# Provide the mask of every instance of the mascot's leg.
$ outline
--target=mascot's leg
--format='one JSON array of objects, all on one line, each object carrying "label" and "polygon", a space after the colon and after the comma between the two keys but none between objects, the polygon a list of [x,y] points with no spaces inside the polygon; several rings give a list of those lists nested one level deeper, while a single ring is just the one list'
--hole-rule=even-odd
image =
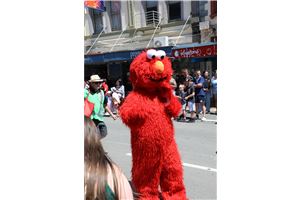
[{"label": "mascot's leg", "polygon": [[160,184],[164,200],[187,200],[186,195],[186,191],[183,182],[183,169],[180,157],[175,139],[172,139],[168,146],[164,148],[164,159],[161,177],[160,180],[161,180]]},{"label": "mascot's leg", "polygon": [[132,181],[134,185],[136,190],[142,196],[138,196],[143,200],[159,200],[159,187],[160,175],[162,167],[161,158],[162,152],[159,151],[157,147],[156,147],[149,141],[139,140],[139,142],[132,142],[132,162],[133,166],[132,169]]}]

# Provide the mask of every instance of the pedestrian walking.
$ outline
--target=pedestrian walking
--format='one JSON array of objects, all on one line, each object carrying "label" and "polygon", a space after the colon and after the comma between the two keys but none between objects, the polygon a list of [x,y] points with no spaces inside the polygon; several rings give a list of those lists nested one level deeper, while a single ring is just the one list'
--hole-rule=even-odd
[{"label": "pedestrian walking", "polygon": [[214,97],[215,101],[215,105],[216,109],[215,114],[217,114],[217,69],[214,70],[214,75],[211,80],[212,84],[213,88],[212,86],[212,90]]},{"label": "pedestrian walking", "polygon": [[187,93],[185,99],[187,103],[189,110],[191,113],[191,117],[189,121],[187,122],[190,123],[194,123],[195,121],[194,117],[195,117],[195,88],[193,86],[194,81],[193,78],[190,78],[189,80],[189,84],[187,88]]},{"label": "pedestrian walking", "polygon": [[105,152],[101,143],[100,138],[97,132],[97,128],[91,119],[85,116],[84,117],[84,200],[101,199],[116,199],[133,200],[133,192],[131,188],[130,184],[126,177],[122,171],[112,160]]},{"label": "pedestrian walking", "polygon": [[185,98],[184,85],[180,85],[179,88],[180,92],[178,96],[177,97],[181,103],[182,107],[182,112],[180,116],[179,117],[178,119],[177,117],[177,121],[186,121],[186,111],[185,113],[186,107],[186,102]]},{"label": "pedestrian walking", "polygon": [[201,75],[201,74],[200,70],[196,70],[196,77],[194,77],[194,83],[193,85],[195,89],[195,94],[196,112],[196,118],[199,119],[199,102],[200,104],[203,112],[203,117],[200,119],[203,121],[207,120],[206,119],[205,114],[205,107],[204,102],[205,104],[205,99],[204,97],[205,95],[203,87],[204,85],[204,79]]},{"label": "pedestrian walking", "polygon": [[104,109],[108,111],[108,112],[115,121],[117,118],[111,111],[108,106],[107,103],[103,90],[101,90],[100,85],[100,83],[104,81],[97,75],[92,75],[89,80],[90,86],[90,90],[84,89],[84,98],[85,100],[89,94],[88,101],[93,103],[95,104],[91,116],[91,118],[94,122],[97,128],[99,135],[100,139],[102,139],[107,136],[108,132],[107,131],[107,127],[104,121],[103,117],[104,113]]}]

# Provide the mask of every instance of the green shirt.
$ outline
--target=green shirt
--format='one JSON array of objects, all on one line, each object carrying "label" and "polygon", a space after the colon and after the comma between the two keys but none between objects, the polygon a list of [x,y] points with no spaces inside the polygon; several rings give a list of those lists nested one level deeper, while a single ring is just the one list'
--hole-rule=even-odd
[{"label": "green shirt", "polygon": [[[114,193],[108,184],[107,180],[106,183],[106,199],[109,200],[114,200],[115,198],[115,194]],[[106,170],[107,168],[107,162],[105,162],[106,166]]]},{"label": "green shirt", "polygon": [[109,200],[114,200],[115,199],[115,195],[111,188],[110,187],[106,181],[106,199]]},{"label": "green shirt", "polygon": [[96,119],[104,122],[103,118],[103,114],[104,108],[103,106],[105,97],[104,92],[101,90],[98,91],[92,95],[91,93],[89,94],[89,91],[90,90],[84,89],[84,99],[89,95],[88,100],[88,101],[93,103],[95,104],[94,107],[91,117],[91,119]]}]

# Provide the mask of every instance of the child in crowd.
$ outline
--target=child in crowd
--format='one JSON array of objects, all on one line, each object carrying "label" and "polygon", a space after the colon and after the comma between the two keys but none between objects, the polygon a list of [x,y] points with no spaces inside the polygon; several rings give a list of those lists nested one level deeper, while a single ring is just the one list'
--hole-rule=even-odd
[{"label": "child in crowd", "polygon": [[189,109],[189,110],[191,113],[191,119],[186,123],[195,123],[195,118],[194,120],[195,114],[195,90],[193,86],[193,78],[189,78],[188,85],[186,89],[187,92],[186,95],[185,99],[188,105]]},{"label": "child in crowd", "polygon": [[116,92],[116,88],[114,87],[111,88],[112,94],[113,103],[116,111],[117,118],[118,116],[119,118],[119,110],[120,100],[118,94]]},{"label": "child in crowd", "polygon": [[178,119],[177,117],[177,121],[186,121],[186,114],[185,110],[186,104],[185,95],[184,88],[185,86],[181,84],[180,86],[179,84],[180,93],[179,91],[179,96],[177,96],[177,97],[181,103],[182,107],[182,113],[179,117]]},{"label": "child in crowd", "polygon": [[113,103],[112,91],[108,91],[107,95],[108,97],[108,105],[111,111],[114,112],[115,111]]}]

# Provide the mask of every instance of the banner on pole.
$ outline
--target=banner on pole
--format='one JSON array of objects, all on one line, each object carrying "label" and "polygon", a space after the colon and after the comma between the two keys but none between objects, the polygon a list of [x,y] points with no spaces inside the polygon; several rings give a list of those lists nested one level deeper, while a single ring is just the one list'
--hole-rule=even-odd
[{"label": "banner on pole", "polygon": [[102,11],[106,11],[104,9],[104,5],[103,0],[89,1],[85,0],[84,2],[84,6],[87,7],[98,10]]}]

